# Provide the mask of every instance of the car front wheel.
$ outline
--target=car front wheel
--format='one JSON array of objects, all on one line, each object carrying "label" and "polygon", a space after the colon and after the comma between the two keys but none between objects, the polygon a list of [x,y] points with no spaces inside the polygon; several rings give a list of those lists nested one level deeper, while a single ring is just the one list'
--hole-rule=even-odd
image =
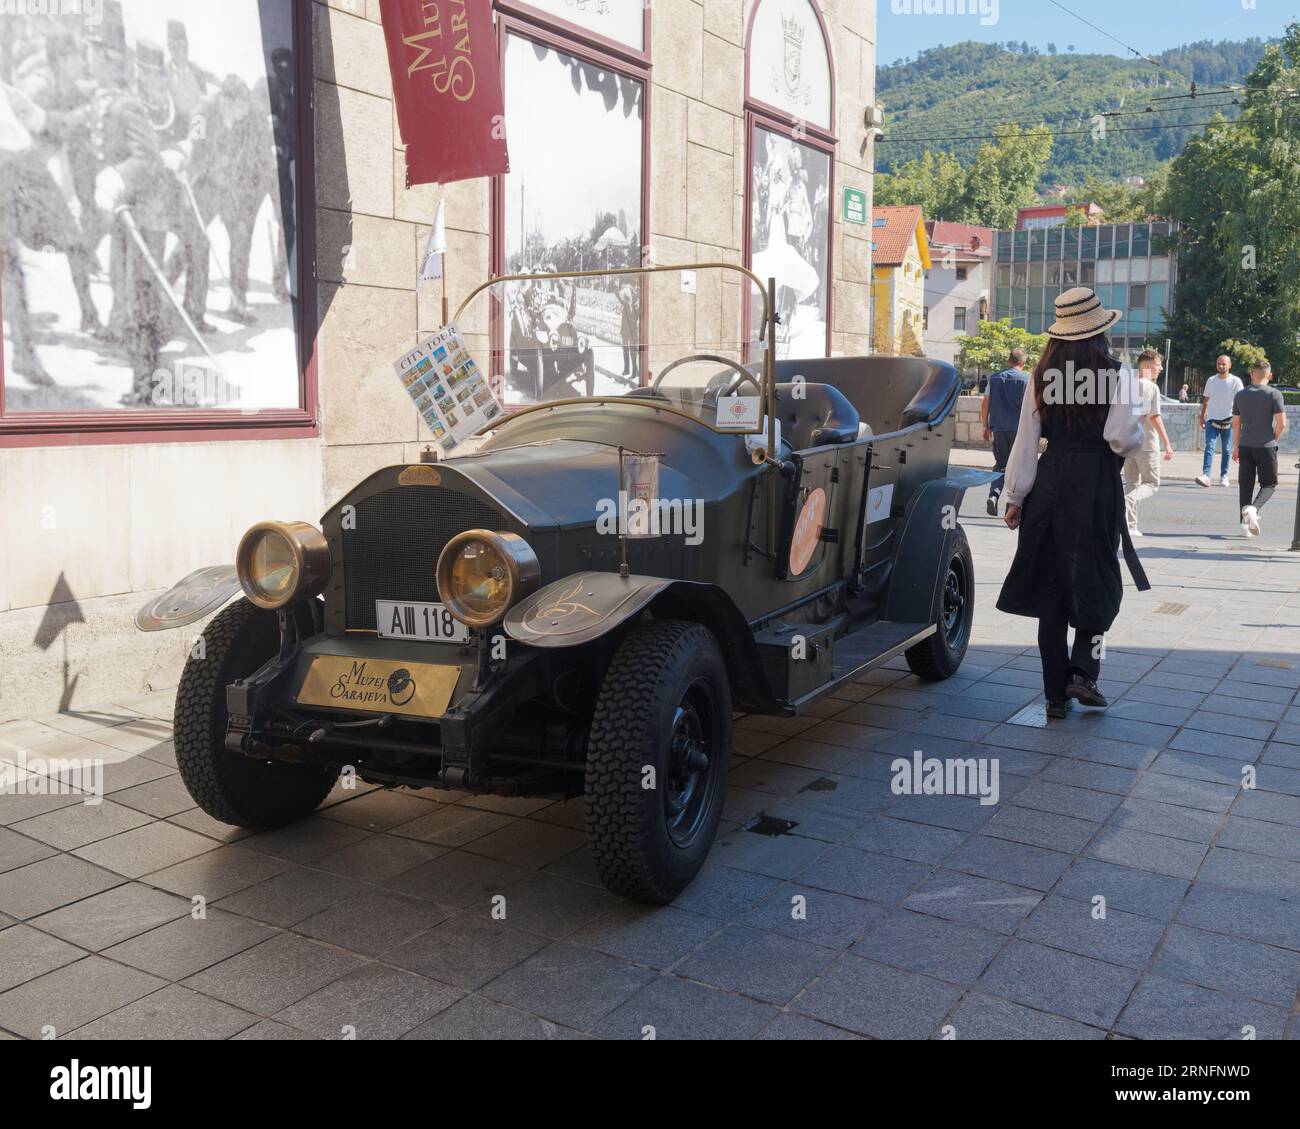
[{"label": "car front wheel", "polygon": [[951,677],[960,667],[970,642],[974,610],[974,571],[971,550],[964,530],[958,527],[950,547],[941,580],[942,587],[936,633],[906,652],[905,657],[910,669],[919,677],[928,681],[939,681]]},{"label": "car front wheel", "polygon": [[724,798],[724,786],[732,739],[732,705],[727,671],[714,635],[701,625],[678,621],[656,621],[636,629],[620,645],[604,676],[588,740],[585,787],[586,827],[589,848],[602,881],[613,892],[649,903],[667,903],[677,896],[698,873],[715,838]]}]

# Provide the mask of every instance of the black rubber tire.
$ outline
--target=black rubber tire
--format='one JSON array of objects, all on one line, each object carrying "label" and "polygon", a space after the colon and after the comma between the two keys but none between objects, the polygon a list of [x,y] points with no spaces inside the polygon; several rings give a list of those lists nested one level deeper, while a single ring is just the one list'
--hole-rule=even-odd
[{"label": "black rubber tire", "polygon": [[[620,645],[603,678],[594,713],[587,750],[585,785],[585,821],[588,847],[603,883],[614,893],[653,904],[669,903],[692,881],[702,865],[715,838],[725,795],[725,783],[732,742],[732,703],[729,680],[717,641],[708,628],[687,621],[656,621],[635,629]],[[688,847],[679,846],[670,835],[661,789],[668,783],[667,761],[674,716],[688,692],[697,693],[696,687],[706,687],[712,699],[709,733],[711,753],[698,829]],[[642,787],[643,769],[651,764],[655,769],[656,788]]]},{"label": "black rubber tire", "polygon": [[185,666],[177,693],[174,720],[174,742],[179,773],[189,793],[202,810],[221,822],[261,831],[283,826],[313,812],[332,788],[339,772],[334,766],[269,762],[227,750],[224,745],[227,722],[226,686],[253,673],[278,652],[279,641],[277,617],[242,598],[222,610],[203,631],[204,650],[201,658],[192,653]]},{"label": "black rubber tire", "polygon": [[[971,551],[964,529],[958,526],[948,559],[942,562],[943,575],[940,583],[946,583],[949,570],[957,566],[964,570],[965,584],[965,603],[961,610],[960,637],[955,647],[950,641],[941,617],[936,633],[904,654],[912,673],[927,681],[943,681],[955,674],[963,661],[970,642],[974,611],[974,571]],[[940,614],[942,618],[943,605],[941,596]]]}]

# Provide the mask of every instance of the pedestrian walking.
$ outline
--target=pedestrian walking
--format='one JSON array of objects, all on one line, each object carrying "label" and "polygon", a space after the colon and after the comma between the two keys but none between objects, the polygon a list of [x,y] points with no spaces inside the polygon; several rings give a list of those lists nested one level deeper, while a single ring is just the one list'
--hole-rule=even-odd
[{"label": "pedestrian walking", "polygon": [[[1136,380],[1112,355],[1105,332],[1119,320],[1122,312],[1105,310],[1092,289],[1075,287],[1056,298],[1056,321],[1047,331],[1050,341],[1024,397],[1017,435],[1006,470],[1007,526],[1019,530],[1016,552],[996,606],[1006,613],[1036,618],[1048,718],[1063,719],[1074,701],[1103,708],[1108,704],[1098,685],[1104,636],[1118,615],[1124,587],[1116,554],[1120,547],[1139,591],[1150,588],[1127,531],[1119,461],[1140,451],[1143,439]],[[1041,460],[1037,453],[1042,437],[1049,442]],[[1068,629],[1075,627],[1073,647],[1069,648]]]},{"label": "pedestrian walking", "polygon": [[1230,486],[1229,472],[1233,418],[1233,404],[1237,393],[1243,390],[1243,382],[1231,372],[1232,359],[1223,354],[1216,360],[1216,375],[1208,379],[1202,392],[1200,423],[1205,435],[1203,473],[1195,479],[1200,486],[1208,488],[1212,485],[1211,475],[1215,443],[1219,444],[1221,453],[1219,485],[1223,487]]},{"label": "pedestrian walking", "polygon": [[981,408],[984,441],[992,443],[997,476],[991,484],[986,509],[989,516],[997,517],[1000,494],[1004,487],[1006,467],[1015,439],[1028,377],[1025,369],[1028,357],[1024,349],[1016,348],[1010,352],[1010,368],[989,377]]},{"label": "pedestrian walking", "polygon": [[1190,390],[1189,385],[1185,383],[1181,386],[1179,394],[1179,400],[1181,403],[1185,403],[1189,402]]},{"label": "pedestrian walking", "polygon": [[[1239,463],[1239,492],[1242,530],[1249,538],[1260,534],[1259,511],[1273,495],[1278,481],[1278,446],[1288,427],[1284,399],[1279,390],[1268,387],[1272,377],[1271,366],[1266,360],[1252,366],[1250,373],[1251,385],[1236,395],[1233,408],[1233,460]],[[1253,494],[1257,476],[1260,487],[1258,495]]]},{"label": "pedestrian walking", "polygon": [[1138,503],[1155,495],[1160,486],[1160,461],[1172,461],[1174,452],[1162,418],[1158,381],[1163,368],[1163,358],[1156,351],[1146,350],[1138,357],[1138,391],[1143,434],[1142,448],[1137,454],[1126,459],[1123,470],[1127,526],[1132,537],[1143,536],[1137,525]]}]

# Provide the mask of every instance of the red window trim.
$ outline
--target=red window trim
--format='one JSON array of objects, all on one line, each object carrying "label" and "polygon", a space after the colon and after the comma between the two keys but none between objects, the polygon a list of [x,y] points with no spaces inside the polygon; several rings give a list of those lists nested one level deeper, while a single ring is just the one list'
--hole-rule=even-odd
[{"label": "red window trim", "polygon": [[[757,15],[763,0],[756,0],[750,12],[745,34],[744,60],[745,116],[745,198],[742,240],[742,254],[745,265],[752,268],[752,226],[753,182],[752,173],[756,131],[760,127],[826,154],[828,158],[828,216],[826,340],[826,355],[831,356],[835,289],[834,258],[836,220],[835,169],[838,138],[832,129],[823,128],[751,96],[750,73],[752,37]],[[817,0],[807,0],[818,20],[829,64],[830,96],[829,118],[833,127],[836,120],[836,68],[831,39],[824,15]]]},{"label": "red window trim", "polygon": [[80,445],[231,441],[235,440],[313,438],[319,435],[317,333],[318,306],[316,277],[313,8],[312,0],[291,0],[295,3],[294,42],[298,112],[297,206],[298,210],[298,343],[304,354],[299,375],[300,407],[249,412],[221,409],[115,410],[5,413],[3,355],[0,351],[0,449]]}]

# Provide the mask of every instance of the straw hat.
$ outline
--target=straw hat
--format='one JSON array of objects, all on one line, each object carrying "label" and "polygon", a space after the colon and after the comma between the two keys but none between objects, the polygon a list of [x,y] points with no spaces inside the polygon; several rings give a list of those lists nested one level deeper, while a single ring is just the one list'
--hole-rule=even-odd
[{"label": "straw hat", "polygon": [[1066,291],[1055,299],[1056,322],[1046,330],[1048,336],[1059,340],[1074,341],[1084,340],[1102,333],[1118,322],[1122,316],[1122,311],[1106,310],[1093,290],[1086,287],[1079,287]]}]

